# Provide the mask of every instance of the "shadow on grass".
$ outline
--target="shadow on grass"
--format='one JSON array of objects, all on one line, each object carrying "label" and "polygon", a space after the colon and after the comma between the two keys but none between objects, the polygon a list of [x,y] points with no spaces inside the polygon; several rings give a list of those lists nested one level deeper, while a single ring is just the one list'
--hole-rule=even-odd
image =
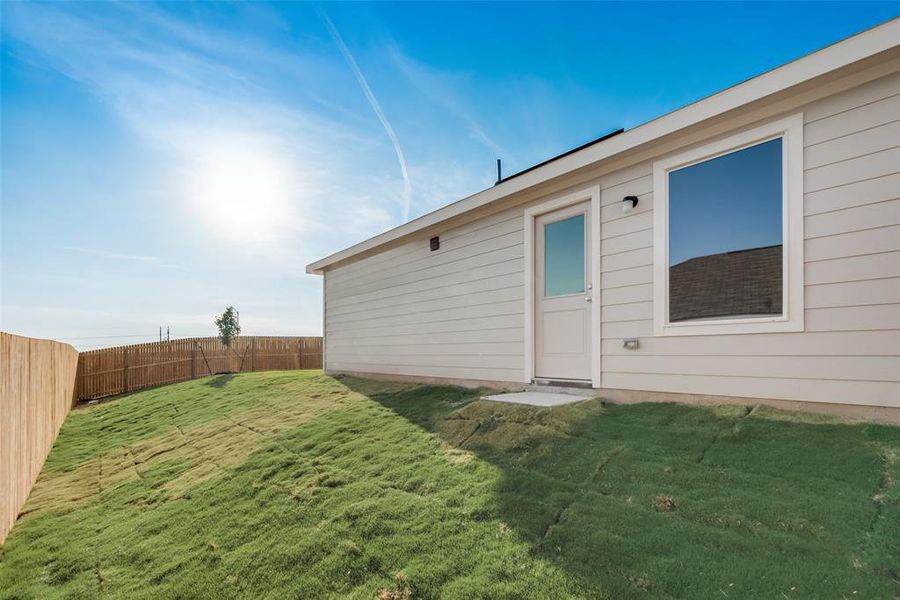
[{"label": "shadow on grass", "polygon": [[217,374],[210,378],[205,384],[207,386],[219,389],[226,387],[235,377],[235,374],[231,373],[224,374]]},{"label": "shadow on grass", "polygon": [[365,395],[461,451],[470,452],[502,470],[502,483],[492,506],[483,507],[475,519],[497,519],[520,534],[530,544],[532,556],[552,562],[580,581],[588,595],[602,591],[616,597],[780,597],[791,598],[837,596],[892,597],[900,592],[900,537],[900,500],[878,498],[891,478],[885,452],[900,454],[900,429],[880,426],[806,423],[742,406],[708,409],[669,404],[607,405],[595,399],[555,408],[535,408],[480,400],[480,393],[453,387],[391,387],[345,377],[341,383]]}]

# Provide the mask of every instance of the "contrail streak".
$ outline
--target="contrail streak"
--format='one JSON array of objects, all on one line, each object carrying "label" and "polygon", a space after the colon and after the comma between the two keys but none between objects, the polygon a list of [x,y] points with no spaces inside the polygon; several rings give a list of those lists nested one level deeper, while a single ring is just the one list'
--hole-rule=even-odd
[{"label": "contrail streak", "polygon": [[323,10],[320,14],[327,26],[331,35],[355,76],[372,109],[381,123],[394,148],[400,167],[404,185],[403,194],[404,207],[403,212],[403,222],[408,221],[412,195],[412,190],[406,160],[395,131],[382,110],[378,101],[353,56],[329,17]]}]

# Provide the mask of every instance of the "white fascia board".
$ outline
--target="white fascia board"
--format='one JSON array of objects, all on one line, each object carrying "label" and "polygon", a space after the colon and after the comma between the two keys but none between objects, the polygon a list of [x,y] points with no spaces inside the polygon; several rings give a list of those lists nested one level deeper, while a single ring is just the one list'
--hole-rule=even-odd
[{"label": "white fascia board", "polygon": [[415,233],[537,185],[599,162],[722,114],[896,47],[900,44],[900,17],[887,22],[788,63],[596,144],[505,181],[307,265],[306,273],[320,274],[329,266]]}]

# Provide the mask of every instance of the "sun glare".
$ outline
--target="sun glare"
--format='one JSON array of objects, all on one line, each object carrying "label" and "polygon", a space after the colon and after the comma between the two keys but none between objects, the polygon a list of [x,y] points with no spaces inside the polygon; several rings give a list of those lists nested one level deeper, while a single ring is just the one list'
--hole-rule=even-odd
[{"label": "sun glare", "polygon": [[270,153],[248,145],[238,147],[222,146],[205,152],[192,179],[192,196],[206,223],[219,234],[235,241],[268,241],[275,237],[289,222],[288,179],[288,170],[277,158]]}]

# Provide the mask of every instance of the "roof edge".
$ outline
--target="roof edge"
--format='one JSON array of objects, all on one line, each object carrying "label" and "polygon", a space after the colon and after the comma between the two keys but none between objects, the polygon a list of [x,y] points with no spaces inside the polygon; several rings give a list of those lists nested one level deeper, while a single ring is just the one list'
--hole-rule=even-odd
[{"label": "roof edge", "polygon": [[526,189],[606,159],[778,92],[798,85],[896,47],[900,44],[900,16],[892,19],[791,61],[621,133],[562,154],[501,181],[493,186],[414,219],[307,265],[306,272],[310,274],[323,274],[328,267],[463,214],[507,197]]}]

